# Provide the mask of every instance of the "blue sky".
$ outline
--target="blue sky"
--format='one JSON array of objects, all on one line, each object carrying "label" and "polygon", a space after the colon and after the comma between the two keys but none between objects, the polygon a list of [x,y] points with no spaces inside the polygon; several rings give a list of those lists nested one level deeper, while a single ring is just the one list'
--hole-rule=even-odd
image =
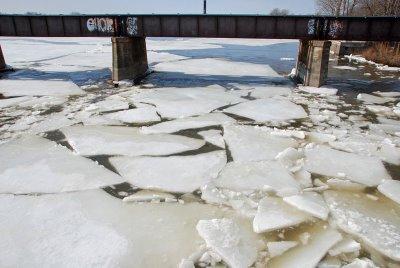
[{"label": "blue sky", "polygon": [[[45,13],[58,14],[69,13],[75,11],[87,14],[102,13],[129,13],[133,14],[158,13],[198,13],[202,12],[203,0],[1,0],[1,12],[6,13],[24,13],[28,11]],[[242,14],[267,14],[274,8],[284,8],[289,9],[291,13],[298,14],[311,14],[315,12],[314,0],[218,0],[207,0],[208,4],[208,13],[214,13],[227,14],[231,13]]]}]

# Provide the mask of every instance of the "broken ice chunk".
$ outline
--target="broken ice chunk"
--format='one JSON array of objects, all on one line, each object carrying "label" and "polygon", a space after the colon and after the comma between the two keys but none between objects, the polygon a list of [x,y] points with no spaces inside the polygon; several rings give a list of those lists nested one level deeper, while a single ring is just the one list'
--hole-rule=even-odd
[{"label": "broken ice chunk", "polygon": [[339,242],[329,250],[329,255],[332,256],[336,256],[345,253],[350,253],[355,252],[361,250],[361,245],[353,239],[348,237]]},{"label": "broken ice chunk", "polygon": [[378,159],[373,157],[363,156],[331,149],[325,146],[318,146],[305,152],[306,156],[305,167],[309,172],[321,175],[336,177],[341,178],[340,173],[344,173],[348,179],[369,186],[377,186],[384,180],[391,179],[390,175],[387,172],[382,162]]},{"label": "broken ice chunk", "polygon": [[132,123],[139,124],[154,122],[157,122],[161,120],[159,116],[157,115],[156,110],[154,107],[148,106],[150,107],[143,107],[129,110],[121,111],[114,113],[106,114],[105,117],[115,120],[118,120],[127,123],[134,124]]},{"label": "broken ice chunk", "polygon": [[17,139],[0,145],[0,158],[8,160],[6,161],[0,161],[0,193],[26,194],[33,193],[52,193],[93,189],[107,186],[123,182],[121,177],[90,160],[76,155],[66,148],[46,139],[35,136],[24,136],[23,138]]},{"label": "broken ice chunk", "polygon": [[22,96],[26,95],[33,96],[43,96],[50,95],[54,96],[59,95],[80,95],[86,93],[71,81],[57,80],[48,80],[26,79],[11,80],[7,79],[2,79],[0,82],[0,93],[7,97],[12,96]]},{"label": "broken ice chunk", "polygon": [[298,143],[294,139],[290,138],[273,136],[269,133],[269,129],[263,128],[258,128],[251,126],[228,125],[224,127],[224,137],[235,162],[259,161],[264,160],[273,160],[281,152],[290,147],[297,147]]},{"label": "broken ice chunk", "polygon": [[241,163],[229,162],[221,172],[220,176],[215,181],[215,186],[230,189],[235,191],[254,190],[274,190],[278,195],[282,196],[299,193],[300,189],[301,189],[299,184],[279,162],[273,161],[264,161],[260,162],[253,162]]},{"label": "broken ice chunk", "polygon": [[255,86],[251,91],[251,96],[255,98],[270,98],[276,96],[288,96],[292,91],[293,90],[289,87],[281,86]]},{"label": "broken ice chunk", "polygon": [[327,184],[328,184],[330,188],[337,190],[342,190],[359,191],[363,191],[366,187],[365,185],[357,183],[352,182],[349,180],[339,179],[333,178],[327,180]]},{"label": "broken ice chunk", "polygon": [[177,132],[181,130],[192,129],[204,128],[205,127],[221,125],[229,123],[234,123],[235,121],[234,119],[222,113],[212,113],[194,117],[188,117],[164,122],[148,127],[143,127],[142,130],[143,133],[151,134],[154,133],[172,133]]},{"label": "broken ice chunk", "polygon": [[167,193],[149,190],[142,190],[128,196],[123,199],[124,202],[149,202],[154,201],[169,200],[173,200],[177,201],[175,196],[171,194]]},{"label": "broken ice chunk", "polygon": [[325,133],[317,132],[309,132],[307,135],[308,139],[312,142],[319,143],[326,143],[331,142],[336,140],[336,137],[333,135]]},{"label": "broken ice chunk", "polygon": [[378,186],[378,190],[387,197],[400,204],[400,181],[392,180],[386,180]]},{"label": "broken ice chunk", "polygon": [[247,118],[251,119],[257,122],[263,123],[268,122],[279,122],[286,121],[294,119],[301,119],[307,117],[307,114],[302,107],[287,100],[271,99],[259,99],[261,100],[248,101],[228,108],[223,111],[225,112]]},{"label": "broken ice chunk", "polygon": [[225,148],[225,142],[222,136],[222,134],[220,130],[216,130],[212,129],[211,130],[203,131],[198,132],[198,134],[204,138],[204,140],[212,144],[221,148]]},{"label": "broken ice chunk", "polygon": [[316,226],[310,234],[310,240],[307,244],[303,244],[291,249],[280,256],[276,257],[272,259],[268,262],[267,266],[273,268],[281,268],[316,267],[319,262],[326,254],[330,248],[342,239],[341,233],[330,227],[325,227]]},{"label": "broken ice chunk", "polygon": [[55,113],[57,114],[52,114],[44,119],[43,121],[33,124],[29,131],[30,133],[35,134],[47,132],[57,130],[61,128],[70,126],[76,123],[74,120],[69,119],[62,113]]},{"label": "broken ice chunk", "polygon": [[328,218],[329,210],[324,200],[320,194],[313,192],[306,192],[299,195],[284,197],[283,200],[287,203],[293,206],[302,211],[310,214],[315,217],[325,220]]},{"label": "broken ice chunk", "polygon": [[257,246],[254,237],[247,233],[242,226],[238,225],[234,220],[224,218],[222,219],[204,220],[200,220],[197,225],[196,228],[199,234],[206,242],[208,247],[217,252],[228,265],[233,268],[240,268],[249,267],[257,260]]},{"label": "broken ice chunk", "polygon": [[198,189],[216,177],[220,171],[226,164],[226,155],[224,151],[216,151],[198,155],[182,156],[158,157],[114,157],[110,158],[110,162],[125,179],[134,185],[146,189],[152,189],[172,192],[183,193],[192,192]]},{"label": "broken ice chunk", "polygon": [[123,97],[117,98],[117,96],[111,96],[102,101],[100,101],[90,105],[88,108],[88,110],[100,112],[107,112],[130,109],[129,108],[129,103],[121,98]]},{"label": "broken ice chunk", "polygon": [[280,198],[269,197],[265,197],[259,202],[258,210],[253,222],[253,229],[256,233],[260,233],[272,231],[293,226],[300,224],[300,223],[312,220],[311,216],[298,210],[292,206],[287,204]]},{"label": "broken ice chunk", "polygon": [[342,266],[342,268],[377,268],[377,267],[370,259],[364,258],[358,259],[360,258],[356,258],[354,261],[349,264]]},{"label": "broken ice chunk", "polygon": [[400,97],[400,92],[384,92],[377,91],[373,92],[373,93],[382,97]]},{"label": "broken ice chunk", "polygon": [[314,87],[304,86],[300,86],[299,88],[300,90],[311,94],[326,95],[336,95],[338,91],[339,90],[334,88],[320,87]]},{"label": "broken ice chunk", "polygon": [[392,202],[382,201],[376,201],[368,198],[367,194],[359,193],[355,194],[350,192],[328,191],[323,193],[335,222],[342,230],[355,236],[362,240],[362,242],[366,244],[382,254],[396,261],[400,261],[400,209],[398,205]]},{"label": "broken ice chunk", "polygon": [[78,154],[87,156],[94,155],[124,155],[129,156],[152,155],[152,156],[173,154],[191,150],[197,150],[205,144],[204,140],[195,139],[182,136],[166,134],[152,134],[150,135],[142,134],[138,128],[126,127],[102,126],[75,126],[73,127],[63,128],[62,131],[70,144]]},{"label": "broken ice chunk", "polygon": [[376,96],[364,93],[361,93],[357,95],[357,99],[366,103],[375,104],[383,104],[390,101],[393,101],[394,99],[387,98],[381,97]]},{"label": "broken ice chunk", "polygon": [[282,255],[283,253],[292,248],[298,245],[298,242],[296,241],[280,241],[278,242],[268,242],[267,245],[270,259],[271,258]]}]

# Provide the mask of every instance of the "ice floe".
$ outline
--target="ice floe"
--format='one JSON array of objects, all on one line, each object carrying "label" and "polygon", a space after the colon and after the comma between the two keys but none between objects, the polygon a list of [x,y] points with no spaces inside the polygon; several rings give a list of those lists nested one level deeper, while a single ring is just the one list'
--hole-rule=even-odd
[{"label": "ice floe", "polygon": [[222,136],[222,134],[220,130],[210,129],[212,130],[201,131],[197,133],[204,138],[204,140],[212,144],[221,148],[225,148],[225,142]]},{"label": "ice floe", "polygon": [[133,156],[150,155],[154,156],[159,155],[168,155],[198,149],[206,143],[203,140],[195,139],[182,136],[166,134],[154,134],[148,135],[141,133],[139,128],[106,126],[72,126],[74,127],[63,128],[62,131],[70,144],[78,154],[87,156],[94,155],[120,155]]},{"label": "ice floe", "polygon": [[276,136],[270,135],[270,129],[250,126],[226,125],[224,128],[224,138],[235,162],[259,161],[264,160],[273,160],[281,152],[290,147],[297,147],[298,143],[294,139],[290,138]]},{"label": "ice floe", "polygon": [[186,156],[156,157],[113,157],[109,160],[117,170],[124,178],[135,186],[142,188],[159,190],[182,193],[193,192],[216,177],[220,171],[226,165],[226,156],[224,151],[217,151],[208,153],[196,155]]},{"label": "ice floe", "polygon": [[202,128],[212,126],[222,125],[232,123],[236,122],[234,119],[222,113],[212,113],[193,117],[189,117],[168,121],[164,122],[151,126],[142,128],[142,133],[172,133],[177,132],[181,130]]},{"label": "ice floe", "polygon": [[198,222],[196,227],[200,235],[206,242],[208,247],[212,249],[219,254],[222,258],[230,267],[235,268],[249,267],[256,261],[258,248],[257,249],[257,244],[254,238],[255,236],[251,234],[240,225],[233,220],[224,218],[222,219],[202,220]]},{"label": "ice floe", "polygon": [[257,98],[270,98],[276,96],[287,96],[291,94],[292,90],[290,87],[280,86],[256,86],[250,90],[251,94],[252,97]]},{"label": "ice floe", "polygon": [[294,119],[301,119],[307,117],[307,114],[302,107],[287,100],[271,99],[261,99],[259,100],[249,101],[235,105],[224,110],[225,112],[243,117],[254,120],[254,121],[263,123],[266,122],[279,122],[286,121]]},{"label": "ice floe", "polygon": [[12,96],[23,96],[27,95],[32,96],[39,96],[72,95],[80,95],[86,93],[71,81],[55,80],[39,80],[19,79],[15,80],[7,79],[2,79],[0,82],[0,93],[7,97]]},{"label": "ice floe", "polygon": [[363,156],[351,153],[344,152],[332,149],[326,146],[316,146],[316,147],[305,152],[306,156],[305,167],[309,172],[321,175],[342,178],[344,177],[353,181],[359,183],[369,186],[376,186],[387,179],[391,179],[382,162],[378,159],[373,157]]},{"label": "ice floe", "polygon": [[302,91],[313,94],[326,95],[336,95],[338,91],[339,90],[335,88],[321,87],[315,87],[303,86],[299,86],[299,89]]},{"label": "ice floe", "polygon": [[280,241],[278,242],[268,242],[267,245],[270,259],[271,258],[282,255],[283,253],[292,248],[298,245],[298,242],[296,241]]},{"label": "ice floe", "polygon": [[35,136],[26,136],[0,145],[0,154],[5,161],[0,161],[0,189],[1,193],[27,194],[32,193],[53,193],[70,191],[74,191],[99,188],[123,182],[121,177],[90,160],[73,154],[70,150],[49,140]]},{"label": "ice floe", "polygon": [[275,161],[263,161],[259,162],[251,162],[243,163],[229,162],[221,172],[220,176],[215,181],[215,186],[230,189],[235,191],[256,190],[272,191],[281,196],[299,193],[300,189],[300,185],[284,167],[283,165]]},{"label": "ice floe", "polygon": [[387,180],[383,182],[378,186],[379,193],[380,192],[386,196],[399,204],[400,204],[400,181],[392,180]]},{"label": "ice floe", "polygon": [[312,220],[313,218],[307,214],[301,211],[286,203],[280,198],[269,197],[265,197],[260,201],[257,212],[254,219],[253,224],[253,230],[258,233],[268,232],[285,228],[297,225],[304,222]]},{"label": "ice floe", "polygon": [[320,219],[325,220],[328,218],[329,210],[323,198],[320,194],[313,192],[306,192],[299,195],[290,196],[282,198],[284,201],[300,210]]},{"label": "ice floe", "polygon": [[400,261],[400,209],[397,203],[391,202],[378,201],[371,199],[365,193],[355,193],[343,191],[327,191],[323,194],[329,207],[335,223],[344,231],[357,237],[364,243],[384,255],[396,261]]},{"label": "ice floe", "polygon": [[129,110],[121,111],[113,113],[106,114],[105,117],[115,120],[118,120],[125,123],[136,124],[141,124],[146,123],[157,122],[161,120],[157,113],[155,108],[150,106],[151,107],[143,107]]},{"label": "ice floe", "polygon": [[30,267],[85,267],[102,266],[111,267],[117,265],[123,267],[128,267],[134,265],[140,267],[176,267],[183,258],[198,250],[199,245],[204,242],[198,235],[195,227],[199,220],[204,220],[229,216],[216,207],[195,203],[182,205],[178,203],[164,203],[160,204],[142,203],[124,203],[101,190],[93,190],[81,192],[52,195],[32,196],[26,195],[22,196],[0,195],[0,215],[6,215],[2,220],[2,238],[0,242],[0,260],[2,266],[11,267],[19,266]]}]

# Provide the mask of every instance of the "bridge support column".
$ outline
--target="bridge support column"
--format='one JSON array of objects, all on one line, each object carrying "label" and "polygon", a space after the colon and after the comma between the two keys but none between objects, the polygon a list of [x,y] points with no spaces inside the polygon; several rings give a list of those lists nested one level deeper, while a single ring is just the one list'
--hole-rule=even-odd
[{"label": "bridge support column", "polygon": [[1,44],[0,47],[0,72],[3,71],[7,70],[6,69],[6,66],[3,53],[2,54]]},{"label": "bridge support column", "polygon": [[113,81],[120,81],[125,79],[139,81],[146,75],[148,70],[148,66],[146,46],[145,37],[112,37],[112,77]]},{"label": "bridge support column", "polygon": [[311,41],[301,40],[299,50],[299,52],[296,69],[296,74],[298,78],[302,81],[303,85],[308,86],[319,87],[325,84],[328,74],[328,68],[330,51],[331,41],[319,41],[313,40]]}]

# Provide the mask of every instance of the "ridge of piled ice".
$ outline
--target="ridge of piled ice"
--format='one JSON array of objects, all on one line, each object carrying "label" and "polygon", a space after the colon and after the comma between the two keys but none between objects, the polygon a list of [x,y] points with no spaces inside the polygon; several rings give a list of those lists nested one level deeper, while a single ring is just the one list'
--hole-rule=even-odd
[{"label": "ridge of piled ice", "polygon": [[391,199],[399,204],[400,204],[400,181],[392,180],[385,180],[385,181],[381,183],[378,187],[378,190],[387,197]]},{"label": "ridge of piled ice", "polygon": [[354,193],[342,191],[329,191],[324,192],[324,196],[329,208],[335,223],[344,231],[360,239],[366,244],[382,254],[396,261],[400,261],[400,209],[398,205],[394,203],[374,200],[369,198],[367,194],[361,193]]},{"label": "ridge of piled ice", "polygon": [[220,171],[226,164],[226,155],[224,151],[215,151],[213,152],[198,155],[182,156],[158,157],[113,157],[109,159],[111,163],[122,176],[125,179],[134,185],[141,188],[159,190],[181,193],[193,192],[216,177]]},{"label": "ridge of piled ice", "polygon": [[275,191],[278,195],[283,196],[290,194],[298,194],[301,188],[299,184],[285,168],[283,165],[275,161],[262,161],[260,162],[253,162],[241,163],[231,162],[226,165],[218,177],[215,181],[215,186],[237,191],[256,190]]},{"label": "ridge of piled ice", "polygon": [[268,232],[285,228],[297,225],[304,222],[312,220],[313,218],[307,214],[303,212],[284,202],[281,198],[269,197],[264,197],[259,203],[258,209],[253,222],[253,228],[254,232],[259,233]]},{"label": "ridge of piled ice", "polygon": [[26,194],[33,193],[52,193],[94,189],[124,182],[121,177],[90,160],[76,155],[66,148],[46,139],[35,136],[25,136],[19,139],[16,139],[0,145],[0,154],[2,159],[7,159],[7,161],[0,161],[0,193]]},{"label": "ridge of piled ice", "polygon": [[342,239],[342,235],[337,231],[330,227],[315,227],[310,234],[310,238],[307,244],[303,244],[296,247],[275,258],[271,259],[267,264],[268,267],[274,268],[281,267],[281,268],[316,267],[317,265],[326,254],[330,248]]},{"label": "ridge of piled ice", "polygon": [[305,169],[312,173],[326,176],[330,176],[339,178],[343,178],[342,174],[349,180],[369,186],[377,186],[384,180],[392,179],[379,159],[372,157],[358,155],[351,153],[344,152],[332,149],[326,146],[321,146],[321,145],[305,151],[306,158],[305,163]]},{"label": "ridge of piled ice", "polygon": [[92,155],[124,155],[129,156],[152,155],[166,155],[178,153],[186,151],[200,149],[205,143],[203,140],[195,139],[182,136],[166,134],[151,134],[147,135],[140,132],[139,128],[106,126],[74,126],[61,129],[69,143],[78,154],[87,156]]},{"label": "ridge of piled ice", "polygon": [[217,252],[228,265],[233,268],[241,268],[250,266],[257,260],[257,245],[255,239],[247,233],[241,225],[237,224],[234,220],[223,218],[224,219],[200,220],[197,225],[196,228],[199,234],[206,242],[208,247]]},{"label": "ridge of piled ice", "polygon": [[129,123],[143,124],[144,123],[157,122],[161,120],[159,116],[157,115],[156,110],[155,108],[150,106],[151,107],[141,107],[134,109],[121,111],[113,113],[106,114],[105,117],[115,120],[118,120],[122,122]]},{"label": "ridge of piled ice", "polygon": [[323,198],[320,194],[313,192],[304,192],[303,194],[285,197],[283,199],[285,202],[295,207],[300,210],[320,219],[325,220],[328,218],[329,210]]},{"label": "ridge of piled ice", "polygon": [[301,119],[307,117],[307,114],[303,108],[299,105],[295,104],[289,100],[273,99],[259,99],[238,104],[223,110],[224,112],[232,114],[251,119],[257,122],[263,123],[268,122],[279,122],[291,120],[296,119]]},{"label": "ridge of piled ice", "polygon": [[22,96],[26,95],[33,96],[44,96],[69,95],[80,95],[86,93],[71,81],[57,80],[48,80],[26,79],[18,79],[14,80],[8,79],[0,79],[0,91],[3,95],[8,97],[13,96]]},{"label": "ridge of piled ice", "polygon": [[297,147],[298,143],[294,139],[290,138],[274,136],[270,134],[270,129],[253,127],[254,126],[226,125],[224,128],[224,134],[223,136],[231,152],[234,161],[237,162],[258,161],[265,160],[273,160],[281,152],[290,147]]},{"label": "ridge of piled ice", "polygon": [[0,195],[0,211],[3,233],[0,242],[0,263],[6,267],[99,267],[113,267],[117,266],[126,267],[134,266],[141,267],[176,267],[182,259],[194,252],[203,241],[198,235],[195,227],[199,220],[205,220],[217,217],[229,217],[227,213],[214,206],[195,203],[186,204],[172,203],[153,204],[149,203],[124,203],[101,190],[92,190],[82,192],[35,196],[26,195],[22,196]]},{"label": "ridge of piled ice", "polygon": [[205,127],[234,123],[235,121],[234,119],[222,113],[210,113],[208,114],[202,115],[194,117],[189,117],[163,122],[152,126],[146,127],[142,127],[142,133],[172,133],[177,132],[181,130],[202,128]]}]

